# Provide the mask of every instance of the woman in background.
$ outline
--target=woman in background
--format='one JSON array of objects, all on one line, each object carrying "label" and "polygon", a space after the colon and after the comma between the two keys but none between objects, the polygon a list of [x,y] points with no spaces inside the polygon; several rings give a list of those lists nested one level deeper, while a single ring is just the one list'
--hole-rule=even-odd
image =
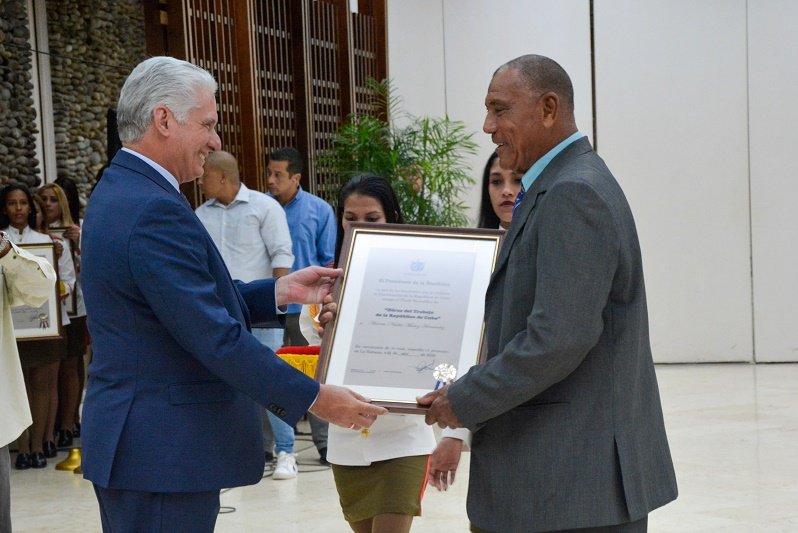
[{"label": "woman in background", "polygon": [[[81,363],[86,350],[86,312],[79,283],[77,281],[74,286],[75,306],[76,312],[70,315],[70,322],[65,328],[67,343],[66,357],[60,362],[57,384],[57,404],[52,407],[51,421],[59,427],[57,442],[57,448],[70,448],[73,443],[73,430],[77,427],[76,415],[80,401],[81,390],[80,375],[82,368]],[[64,234],[65,253],[70,254],[76,266],[80,231],[72,216],[68,201],[62,188],[53,182],[39,188],[37,195],[44,203],[47,224],[51,227],[67,228]],[[75,277],[79,282],[79,274]]]},{"label": "woman in background", "polygon": [[[72,220],[76,224],[65,232],[64,236],[72,241],[73,256],[79,281],[80,275],[80,227],[82,223],[80,216],[81,209],[80,194],[75,181],[68,176],[66,171],[60,170],[54,182],[62,188],[67,200]],[[86,361],[90,360],[90,339],[86,328],[83,342],[85,346],[85,356],[78,359],[78,375],[79,379],[78,396],[79,400],[76,405],[72,430],[74,438],[80,438],[80,403],[85,385],[85,373]],[[85,312],[85,306],[80,281],[76,288],[76,294],[78,306],[78,316]],[[109,165],[105,164],[98,174],[97,181],[101,177],[102,171]]]},{"label": "woman in background", "polygon": [[515,200],[521,188],[521,176],[513,171],[500,168],[498,155],[494,152],[489,158],[485,167],[482,180],[482,191],[478,224],[478,228],[502,229],[507,230],[511,222]]},{"label": "woman in background", "polygon": [[[421,515],[421,501],[428,479],[430,455],[436,447],[434,432],[421,415],[390,414],[378,418],[368,432],[354,431],[330,425],[327,459],[332,465],[335,482],[344,516],[355,533],[389,532],[409,532],[414,516]],[[335,255],[339,260],[344,234],[351,222],[392,223],[404,223],[397,198],[389,183],[383,178],[367,174],[361,174],[351,179],[340,191],[337,212],[339,229]],[[450,436],[468,434],[467,430],[444,430],[445,440],[458,440],[457,459],[463,442]]]},{"label": "woman in background", "polygon": [[[65,342],[61,340],[18,341],[19,352],[33,421],[32,426],[21,435],[17,442],[19,452],[15,462],[16,469],[43,468],[47,465],[45,450],[50,457],[56,453],[51,430],[48,435],[47,424],[51,398],[51,387],[57,378],[59,362],[65,351]],[[0,227],[6,231],[14,244],[45,244],[54,243],[59,270],[59,278],[63,283],[58,284],[66,289],[74,285],[74,266],[70,257],[59,243],[55,243],[50,236],[35,230],[36,216],[33,197],[26,186],[19,184],[9,184],[0,193]],[[62,320],[66,323],[70,322],[62,305]]]}]

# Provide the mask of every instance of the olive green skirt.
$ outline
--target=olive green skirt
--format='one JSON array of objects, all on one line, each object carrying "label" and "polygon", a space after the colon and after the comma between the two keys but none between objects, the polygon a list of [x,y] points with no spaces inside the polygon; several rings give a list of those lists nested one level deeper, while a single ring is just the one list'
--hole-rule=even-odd
[{"label": "olive green skirt", "polygon": [[413,516],[421,516],[421,501],[427,482],[429,463],[429,455],[403,457],[376,462],[368,466],[352,466],[332,465],[335,482],[345,519],[349,522],[357,522],[368,519],[380,514],[392,513]]}]

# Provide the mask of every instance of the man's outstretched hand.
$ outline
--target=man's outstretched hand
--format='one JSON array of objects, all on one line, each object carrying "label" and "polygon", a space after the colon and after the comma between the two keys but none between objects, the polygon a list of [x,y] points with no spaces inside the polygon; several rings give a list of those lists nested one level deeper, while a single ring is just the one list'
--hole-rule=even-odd
[{"label": "man's outstretched hand", "polygon": [[294,303],[301,304],[311,304],[320,302],[332,292],[332,288],[336,280],[342,273],[342,269],[337,269],[315,266],[311,266],[280,277],[276,280],[275,289],[275,297],[278,306]]},{"label": "man's outstretched hand", "polygon": [[336,425],[358,431],[365,428],[369,428],[380,415],[387,414],[387,409],[372,404],[364,397],[347,388],[334,385],[322,384],[317,398],[309,412]]}]

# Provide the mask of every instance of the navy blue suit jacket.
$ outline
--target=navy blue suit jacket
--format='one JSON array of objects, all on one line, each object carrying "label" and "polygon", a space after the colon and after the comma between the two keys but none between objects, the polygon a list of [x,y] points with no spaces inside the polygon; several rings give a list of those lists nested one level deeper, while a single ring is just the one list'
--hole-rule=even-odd
[{"label": "navy blue suit jacket", "polygon": [[304,414],[317,395],[320,385],[280,360],[248,332],[252,323],[277,325],[273,280],[240,283],[232,280],[212,240],[183,197],[154,168],[135,156],[120,150],[90,198],[82,234],[82,281],[94,347],[82,420],[83,476],[102,487],[153,492],[181,492],[204,491],[255,483],[261,479],[264,463],[259,403],[292,425]]}]

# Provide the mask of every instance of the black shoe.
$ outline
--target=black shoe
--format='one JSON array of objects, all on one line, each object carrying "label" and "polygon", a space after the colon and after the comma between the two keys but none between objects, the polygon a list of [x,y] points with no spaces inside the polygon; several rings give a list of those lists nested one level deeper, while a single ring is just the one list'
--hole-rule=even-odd
[{"label": "black shoe", "polygon": [[80,438],[81,426],[80,422],[76,422],[73,426],[72,433],[73,438]]},{"label": "black shoe", "polygon": [[19,453],[18,454],[15,461],[15,468],[21,470],[29,469],[31,465],[30,462],[30,458],[29,454]]},{"label": "black shoe", "polygon": [[30,467],[38,469],[47,467],[47,461],[43,453],[38,452],[30,453]]},{"label": "black shoe", "polygon": [[330,464],[327,460],[326,455],[327,457],[327,448],[325,447],[318,450],[320,456],[319,461],[320,464],[326,466],[330,465]]},{"label": "black shoe", "polygon": [[265,451],[264,454],[266,463],[272,463],[274,460],[274,454],[271,452]]},{"label": "black shoe", "polygon": [[[58,440],[57,444],[58,448],[68,448],[72,447],[73,443],[73,433],[68,430],[60,430],[58,436]],[[48,457],[52,457],[47,454],[45,449],[45,454]]]},{"label": "black shoe", "polygon": [[52,458],[57,456],[57,449],[55,443],[52,441],[43,441],[43,455],[48,458]]}]

